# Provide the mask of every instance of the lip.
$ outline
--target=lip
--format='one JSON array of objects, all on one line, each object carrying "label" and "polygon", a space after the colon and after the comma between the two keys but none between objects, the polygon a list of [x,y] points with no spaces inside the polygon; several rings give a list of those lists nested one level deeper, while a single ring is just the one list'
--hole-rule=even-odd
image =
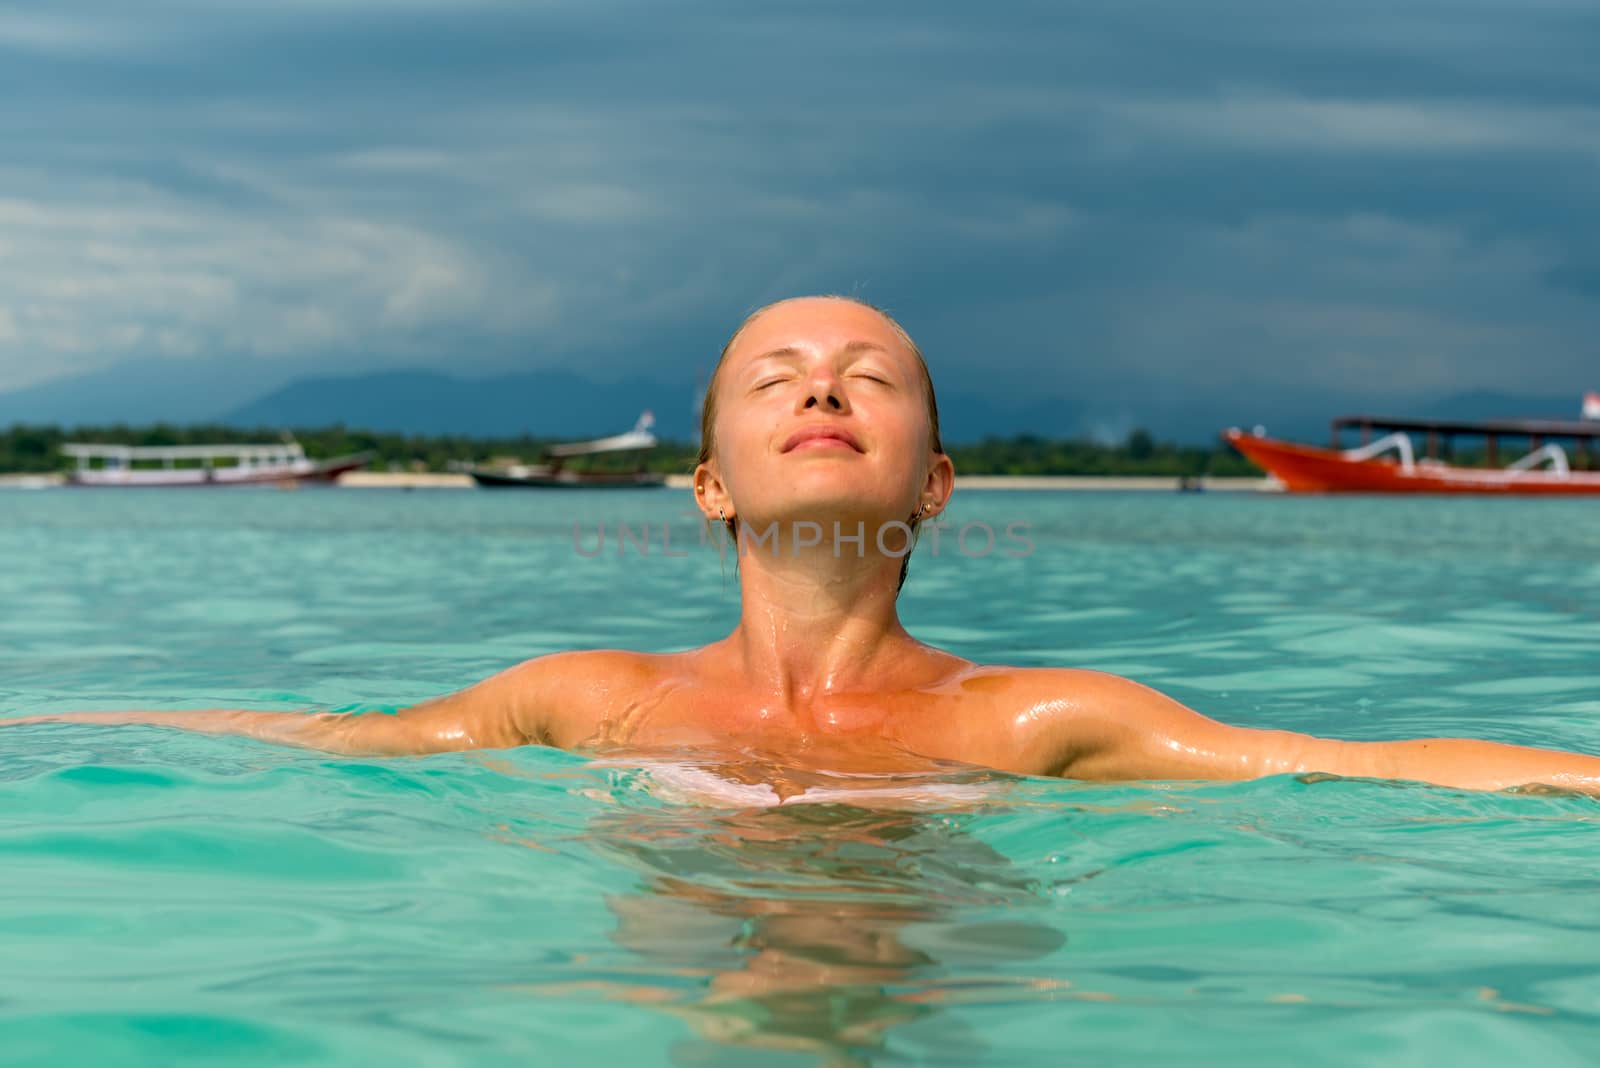
[{"label": "lip", "polygon": [[852,434],[842,428],[837,427],[813,425],[796,431],[783,443],[782,451],[786,453],[812,442],[832,441],[840,443],[858,452],[862,451],[860,445]]}]

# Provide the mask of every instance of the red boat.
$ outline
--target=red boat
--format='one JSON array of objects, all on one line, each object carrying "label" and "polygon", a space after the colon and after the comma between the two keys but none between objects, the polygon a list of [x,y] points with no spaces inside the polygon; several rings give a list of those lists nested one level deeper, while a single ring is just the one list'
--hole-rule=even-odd
[{"label": "red boat", "polygon": [[[1600,421],[1507,420],[1475,423],[1396,419],[1356,416],[1333,421],[1333,448],[1309,446],[1269,438],[1258,428],[1253,433],[1231,428],[1222,435],[1227,442],[1294,493],[1405,493],[1500,495],[1600,495],[1600,470],[1596,470],[1591,444],[1600,436]],[[1459,466],[1439,459],[1442,444],[1447,455],[1456,436],[1483,438],[1488,467]],[[1495,467],[1502,438],[1526,439],[1529,451],[1505,467]],[[1359,428],[1363,444],[1354,448],[1339,448],[1341,432]],[[1568,440],[1577,448],[1583,469],[1575,469],[1561,440]],[[1426,435],[1426,457],[1416,457],[1411,435]],[[1373,441],[1373,430],[1389,432]]]}]

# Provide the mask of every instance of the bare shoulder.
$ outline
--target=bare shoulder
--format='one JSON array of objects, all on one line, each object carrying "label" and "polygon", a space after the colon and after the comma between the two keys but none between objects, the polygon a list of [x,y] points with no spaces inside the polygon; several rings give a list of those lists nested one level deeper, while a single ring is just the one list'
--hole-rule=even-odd
[{"label": "bare shoulder", "polygon": [[1010,736],[1012,746],[1023,756],[1018,762],[1038,774],[1063,775],[1104,753],[1123,750],[1150,738],[1186,732],[1206,720],[1177,701],[1135,680],[1101,671],[1074,668],[989,666],[978,668],[963,681],[964,690],[980,692],[993,730]]},{"label": "bare shoulder", "polygon": [[683,654],[657,654],[615,649],[563,651],[532,658],[498,675],[516,688],[529,713],[529,735],[546,744],[568,748],[592,736],[601,722],[673,674]]},{"label": "bare shoulder", "polygon": [[528,681],[535,681],[551,685],[604,685],[641,681],[659,673],[672,658],[672,654],[654,654],[618,649],[594,649],[565,651],[534,657],[510,669]]},{"label": "bare shoulder", "polygon": [[1044,692],[1056,692],[1057,714],[1050,717],[1049,737],[1062,757],[1061,774],[1075,778],[1105,780],[1140,778],[1238,778],[1249,773],[1257,755],[1294,745],[1299,737],[1286,732],[1236,727],[1214,720],[1157,689],[1118,675],[1086,670],[1041,670],[1036,683]]},{"label": "bare shoulder", "polygon": [[1152,688],[1125,677],[1090,669],[1055,667],[1019,667],[1003,665],[975,665],[965,678],[965,685],[985,688],[1017,697],[1050,702],[1061,712],[1099,708],[1110,702],[1121,704],[1171,700]]},{"label": "bare shoulder", "polygon": [[1016,670],[1022,673],[1019,685],[1036,700],[1048,703],[1057,716],[1080,728],[1099,723],[1103,729],[1134,730],[1164,727],[1180,721],[1191,724],[1210,721],[1158,689],[1129,678],[1097,670],[1070,668],[1029,668]]}]

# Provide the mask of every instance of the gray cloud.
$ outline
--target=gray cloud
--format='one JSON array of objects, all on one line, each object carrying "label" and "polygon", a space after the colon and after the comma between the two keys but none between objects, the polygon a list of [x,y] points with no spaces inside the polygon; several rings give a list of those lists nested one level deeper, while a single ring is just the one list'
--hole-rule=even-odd
[{"label": "gray cloud", "polygon": [[1600,19],[1591,3],[1515,0],[1412,4],[1220,2],[802,5],[434,2],[153,2],[133,10],[104,1],[0,6],[0,390],[143,357],[432,366],[469,373],[572,364],[599,376],[700,366],[747,308],[793,292],[845,290],[892,306],[921,338],[947,390],[1072,397],[1104,408],[1103,422],[1141,419],[1141,404],[1258,405],[1306,389],[1402,398],[1471,389],[1574,391],[1595,384],[1592,255],[1600,230],[1591,192],[1600,176]]}]

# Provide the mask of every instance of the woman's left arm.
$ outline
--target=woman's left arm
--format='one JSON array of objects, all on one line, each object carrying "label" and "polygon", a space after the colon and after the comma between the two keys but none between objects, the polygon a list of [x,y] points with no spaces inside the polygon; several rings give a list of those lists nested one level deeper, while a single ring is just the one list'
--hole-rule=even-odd
[{"label": "woman's left arm", "polygon": [[1600,757],[1463,738],[1430,738],[1381,742],[1341,741],[1285,731],[1234,727],[1207,718],[1159,692],[1121,677],[1092,672],[1075,672],[1069,713],[1061,717],[1061,729],[1069,733],[1061,748],[1068,756],[1061,773],[1066,777],[1097,780],[1204,779],[1237,780],[1289,773],[1323,772],[1336,775],[1414,781],[1475,790],[1495,790],[1534,784],[1600,793]]}]

